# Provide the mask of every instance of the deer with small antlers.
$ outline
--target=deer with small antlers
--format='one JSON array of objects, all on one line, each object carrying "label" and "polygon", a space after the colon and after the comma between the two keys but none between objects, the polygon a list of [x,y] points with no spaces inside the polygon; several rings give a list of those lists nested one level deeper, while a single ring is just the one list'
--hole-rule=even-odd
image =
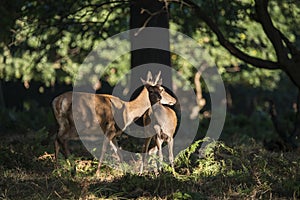
[{"label": "deer with small antlers", "polygon": [[[168,146],[169,161],[171,165],[173,172],[174,170],[174,160],[173,149],[174,141],[173,137],[175,133],[177,125],[177,117],[175,111],[161,102],[157,102],[157,103],[153,105],[143,117],[144,123],[147,126],[146,131],[150,131],[154,129],[156,134],[151,137],[146,139],[144,146],[144,153],[142,161],[140,168],[140,173],[142,173],[145,165],[147,154],[156,154],[158,151],[159,161],[159,166],[158,168],[161,172],[161,164],[163,160],[162,146],[163,142],[167,142]],[[152,139],[155,139],[155,147],[149,150],[149,146]],[[154,122],[151,121],[151,115],[154,116]]]},{"label": "deer with small antlers", "polygon": [[[115,96],[103,94],[94,94],[75,92],[77,93],[71,92],[64,93],[54,99],[52,105],[55,117],[59,126],[59,127],[55,140],[55,157],[57,162],[58,155],[61,150],[66,159],[70,154],[68,146],[68,142],[73,136],[77,137],[74,119],[80,117],[84,119],[90,119],[84,121],[96,121],[100,126],[105,136],[103,141],[101,154],[99,160],[98,168],[96,173],[100,174],[100,168],[104,158],[108,144],[111,146],[121,161],[122,157],[118,149],[116,141],[116,136],[119,136],[126,128],[129,125],[138,118],[142,116],[152,105],[158,102],[171,105],[175,104],[176,100],[169,94],[165,90],[159,83],[161,83],[160,73],[153,79],[151,72],[148,71],[147,80],[141,79],[144,85],[144,86],[141,92],[134,100],[127,102],[122,100]],[[76,102],[76,111],[74,114],[72,107],[72,95]]]}]

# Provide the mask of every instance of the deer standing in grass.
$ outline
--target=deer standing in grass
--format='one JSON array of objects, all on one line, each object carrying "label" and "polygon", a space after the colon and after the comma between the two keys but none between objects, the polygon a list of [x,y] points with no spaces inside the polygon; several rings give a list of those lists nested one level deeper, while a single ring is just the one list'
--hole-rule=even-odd
[{"label": "deer standing in grass", "polygon": [[[162,146],[163,142],[167,142],[168,146],[169,161],[171,165],[173,172],[174,170],[174,162],[173,147],[174,143],[173,136],[174,136],[177,124],[177,117],[175,111],[169,107],[161,104],[163,104],[162,102],[158,102],[152,106],[152,107],[144,117],[144,124],[149,124],[149,120],[150,116],[154,114],[154,120],[155,121],[151,122],[150,128],[146,128],[147,131],[150,131],[152,127],[156,134],[148,139],[147,137],[144,147],[144,153],[142,162],[140,168],[140,173],[142,173],[145,164],[146,158],[151,140],[154,138],[156,146],[149,150],[149,154],[156,154],[158,151],[159,159],[159,171],[161,171],[161,164],[163,160]],[[174,104],[177,102],[174,98]]]},{"label": "deer standing in grass", "polygon": [[[55,157],[57,162],[58,155],[61,148],[63,154],[67,159],[70,154],[68,146],[68,142],[75,134],[77,137],[74,121],[74,117],[88,118],[91,121],[96,121],[100,126],[105,136],[103,141],[101,154],[99,160],[98,168],[96,173],[100,174],[100,168],[108,145],[109,143],[121,161],[122,158],[117,146],[115,137],[120,135],[126,128],[129,125],[135,120],[140,117],[154,104],[158,102],[171,105],[174,105],[173,97],[166,92],[158,83],[161,82],[160,73],[155,77],[154,82],[150,71],[148,73],[146,81],[141,79],[144,85],[144,87],[139,95],[134,100],[127,102],[122,100],[117,97],[111,95],[101,94],[76,93],[70,92],[65,93],[55,98],[52,103],[54,114],[59,126],[59,129],[56,135],[55,142]],[[78,103],[76,107],[76,113],[72,113],[72,95]],[[118,118],[116,123],[115,117]]]}]

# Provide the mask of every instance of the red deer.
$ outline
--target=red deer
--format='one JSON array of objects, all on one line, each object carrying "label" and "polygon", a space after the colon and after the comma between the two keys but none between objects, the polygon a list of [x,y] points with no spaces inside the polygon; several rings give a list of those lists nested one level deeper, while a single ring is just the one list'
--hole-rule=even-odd
[{"label": "red deer", "polygon": [[[175,111],[170,108],[161,104],[161,102],[159,102],[154,105],[153,105],[151,110],[148,113],[148,115],[154,115],[155,121],[151,123],[152,128],[154,128],[156,135],[153,136],[147,139],[145,143],[144,149],[144,153],[143,158],[140,169],[140,173],[142,173],[145,164],[146,158],[148,151],[149,145],[153,137],[155,140],[156,146],[152,148],[149,152],[149,154],[156,154],[158,150],[159,160],[159,171],[161,171],[161,163],[163,162],[163,158],[162,147],[163,142],[167,142],[168,145],[169,161],[174,172],[174,166],[173,143],[173,136],[174,136],[177,124],[177,117]],[[146,118],[150,116],[146,116],[145,118]],[[144,119],[147,120],[149,119]]]},{"label": "red deer", "polygon": [[[127,126],[140,117],[154,104],[160,101],[161,103],[166,104],[173,105],[174,103],[173,97],[167,93],[161,85],[160,72],[153,81],[151,72],[148,72],[147,79],[146,81],[141,79],[144,85],[144,87],[140,94],[133,100],[128,102],[122,100],[117,97],[110,95],[67,92],[55,98],[52,103],[54,114],[59,126],[59,129],[56,135],[55,142],[55,153],[56,163],[60,148],[66,159],[70,154],[68,146],[68,141],[73,137],[77,135],[74,123],[74,116],[80,117],[72,112],[72,96],[75,96],[79,106],[76,109],[82,118],[84,118],[90,115],[90,120],[95,121],[99,124],[105,136],[102,146],[102,149],[96,174],[100,173],[100,168],[108,145],[109,143],[121,161],[121,155],[118,150],[115,139],[118,136],[125,130]],[[118,118],[117,123],[114,117]]]}]

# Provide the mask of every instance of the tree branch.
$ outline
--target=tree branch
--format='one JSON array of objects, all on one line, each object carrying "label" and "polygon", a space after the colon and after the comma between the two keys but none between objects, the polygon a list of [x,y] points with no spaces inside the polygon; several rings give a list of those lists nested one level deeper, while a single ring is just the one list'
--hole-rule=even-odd
[{"label": "tree branch", "polygon": [[130,4],[130,1],[128,0],[115,0],[113,1],[108,1],[100,3],[92,4],[88,4],[80,7],[74,11],[72,12],[68,12],[64,14],[66,15],[62,16],[62,18],[66,18],[71,15],[74,15],[79,12],[87,8],[92,7],[94,11],[103,7],[103,6],[115,4],[122,5]]},{"label": "tree branch", "polygon": [[221,45],[226,49],[233,55],[241,60],[254,66],[259,68],[270,69],[274,70],[275,69],[280,69],[281,67],[279,63],[262,59],[251,56],[245,53],[239,49],[233,44],[227,40],[221,31],[216,23],[207,15],[205,11],[201,9],[198,5],[191,0],[185,0],[185,2],[195,9],[195,13],[203,20],[216,35]]},{"label": "tree branch", "polygon": [[271,42],[275,50],[279,64],[285,65],[289,60],[288,56],[288,52],[284,45],[282,40],[280,31],[274,26],[271,18],[268,11],[268,4],[269,0],[255,0],[255,11],[256,9],[258,19],[261,24],[264,31]]},{"label": "tree branch", "polygon": [[293,58],[297,59],[295,58],[300,57],[300,52],[296,47],[296,46],[292,44],[289,40],[283,33],[278,30],[282,39],[286,45],[293,57]]}]

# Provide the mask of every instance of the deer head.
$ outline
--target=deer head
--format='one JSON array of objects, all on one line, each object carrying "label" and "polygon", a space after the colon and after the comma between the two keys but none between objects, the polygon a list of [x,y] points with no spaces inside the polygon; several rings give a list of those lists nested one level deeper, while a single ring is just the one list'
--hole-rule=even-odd
[{"label": "deer head", "polygon": [[152,73],[149,71],[148,70],[147,76],[147,80],[145,80],[141,78],[141,80],[145,86],[148,90],[149,94],[149,98],[152,105],[159,102],[162,104],[174,105],[176,103],[176,99],[166,92],[164,88],[160,85],[162,85],[161,71],[153,78]]}]

